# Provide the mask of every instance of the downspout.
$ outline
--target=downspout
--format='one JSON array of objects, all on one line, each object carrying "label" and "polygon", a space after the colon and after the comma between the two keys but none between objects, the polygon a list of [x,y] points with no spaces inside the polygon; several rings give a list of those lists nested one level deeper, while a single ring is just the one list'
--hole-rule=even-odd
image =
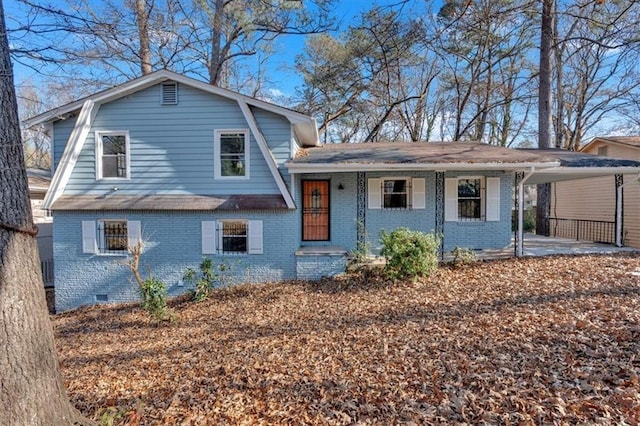
[{"label": "downspout", "polygon": [[615,243],[617,247],[623,247],[622,236],[622,210],[623,206],[622,193],[624,186],[630,183],[640,183],[640,172],[637,178],[631,181],[624,183],[617,188],[616,207],[616,241]]},{"label": "downspout", "polygon": [[524,185],[527,180],[533,175],[535,171],[535,167],[531,167],[529,171],[523,178],[519,183],[518,194],[518,226],[517,230],[518,234],[518,242],[516,250],[516,257],[523,257],[523,229],[524,207]]}]

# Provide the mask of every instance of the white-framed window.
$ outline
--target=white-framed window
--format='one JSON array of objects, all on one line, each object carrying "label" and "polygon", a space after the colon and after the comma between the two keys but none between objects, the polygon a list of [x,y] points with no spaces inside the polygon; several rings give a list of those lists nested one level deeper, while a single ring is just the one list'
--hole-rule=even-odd
[{"label": "white-framed window", "polygon": [[82,239],[83,253],[88,253],[106,255],[127,255],[130,247],[135,247],[141,240],[141,223],[138,221],[133,221],[122,219],[101,219],[94,221],[82,221]]},{"label": "white-framed window", "polygon": [[460,176],[455,178],[449,178],[445,179],[445,221],[471,222],[490,221],[500,221],[500,178],[494,177],[487,178],[483,176]]},{"label": "white-framed window", "polygon": [[382,179],[382,192],[383,196],[382,209],[405,209],[410,207],[409,195],[410,187],[410,180],[402,178],[400,179]]},{"label": "white-framed window", "polygon": [[126,131],[98,131],[95,136],[96,144],[96,179],[129,179],[130,175],[130,150],[129,133]]},{"label": "white-framed window", "polygon": [[241,219],[223,219],[215,221],[202,221],[202,254],[232,255],[263,254],[263,230],[262,221]]},{"label": "white-framed window", "polygon": [[457,191],[458,213],[458,221],[478,221],[484,219],[484,198],[481,194],[485,191],[484,184],[484,179],[480,177],[473,177],[469,178],[462,178],[458,179]]},{"label": "white-framed window", "polygon": [[393,177],[384,177],[382,178],[372,178],[368,180],[368,205],[369,209],[384,209],[395,210],[418,209],[424,209],[426,204],[425,195],[425,178]]},{"label": "white-framed window", "polygon": [[248,222],[245,220],[223,220],[219,222],[219,230],[218,232],[222,254],[246,254],[248,250]]},{"label": "white-framed window", "polygon": [[223,179],[245,179],[249,177],[249,130],[219,130],[215,132],[214,150],[215,160],[214,158],[215,177]]}]

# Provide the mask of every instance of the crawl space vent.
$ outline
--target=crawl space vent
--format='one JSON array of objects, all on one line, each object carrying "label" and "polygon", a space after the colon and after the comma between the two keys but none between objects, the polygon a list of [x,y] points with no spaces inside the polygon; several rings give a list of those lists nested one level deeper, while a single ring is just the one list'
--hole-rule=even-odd
[{"label": "crawl space vent", "polygon": [[108,295],[106,294],[96,294],[95,297],[96,302],[108,302]]}]

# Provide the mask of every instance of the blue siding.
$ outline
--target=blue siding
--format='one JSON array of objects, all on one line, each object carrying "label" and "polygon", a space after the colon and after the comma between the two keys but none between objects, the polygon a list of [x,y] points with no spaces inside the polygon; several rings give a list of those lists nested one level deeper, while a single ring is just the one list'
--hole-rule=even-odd
[{"label": "blue siding", "polygon": [[275,159],[281,174],[287,183],[290,184],[290,176],[285,166],[284,168],[284,163],[291,158],[291,149],[292,137],[291,126],[288,120],[284,117],[273,113],[269,111],[263,110],[256,108],[251,108],[259,127],[266,139],[270,150]]},{"label": "blue siding", "polygon": [[78,116],[73,116],[64,120],[58,121],[54,124],[53,137],[52,141],[53,143],[53,159],[54,169],[56,171],[64,151],[67,142],[76,123]]},{"label": "blue siding", "polygon": [[[501,177],[500,212],[500,221],[490,222],[444,222],[444,246],[446,252],[456,247],[475,249],[494,249],[507,247],[511,242],[511,217],[513,176],[499,172],[473,173],[488,177]],[[382,230],[390,231],[401,226],[428,233],[436,231],[436,201],[435,172],[412,173],[371,172],[365,174],[365,182],[371,178],[406,177],[425,179],[426,209],[400,210],[366,209],[365,216],[367,239],[374,253],[378,253],[381,247],[380,234]],[[336,173],[332,174],[302,175],[296,184],[296,204],[301,207],[301,179],[331,179],[331,240],[326,242],[301,242],[301,245],[339,245],[349,251],[356,247],[357,229],[357,200],[356,173]],[[337,190],[339,183],[343,183],[344,190]],[[457,177],[455,173],[448,173],[445,177]],[[301,220],[295,225],[299,230],[301,226]],[[301,231],[298,231],[298,238],[301,238]]]},{"label": "blue siding", "polygon": [[431,172],[425,173],[367,173],[365,182],[371,178],[407,177],[414,178],[425,178],[425,194],[426,202],[425,209],[396,210],[370,209],[366,209],[366,224],[368,241],[370,241],[372,250],[377,254],[381,247],[380,238],[380,234],[382,230],[391,231],[398,227],[405,227],[427,233],[435,231],[435,173]]},{"label": "blue siding", "polygon": [[[181,85],[179,89],[179,105],[164,106],[159,103],[160,89],[157,85],[101,106],[95,119],[90,133],[83,147],[66,189],[65,194],[102,194],[117,185],[121,194],[182,194],[186,193],[203,194],[275,194],[280,193],[254,138],[250,139],[250,180],[214,180],[214,134],[217,129],[250,129],[236,102]],[[95,176],[95,131],[129,131],[131,151],[131,179],[124,181],[96,181]],[[287,121],[285,130],[289,132],[290,127]]]},{"label": "blue siding", "polygon": [[130,272],[122,263],[124,256],[105,256],[82,253],[82,221],[115,218],[141,221],[142,231],[146,246],[141,259],[140,269],[146,277],[148,270],[166,283],[171,295],[182,294],[190,289],[186,283],[181,287],[183,273],[187,267],[197,268],[203,257],[201,250],[201,222],[229,218],[238,218],[263,221],[263,255],[220,256],[207,255],[218,263],[224,260],[233,265],[229,283],[248,282],[267,282],[295,278],[296,269],[294,253],[299,244],[290,232],[286,232],[298,213],[294,211],[281,211],[270,213],[249,211],[232,214],[218,214],[203,212],[147,212],[115,211],[111,212],[55,212],[53,233],[55,263],[56,309],[60,311],[96,303],[95,295],[107,295],[109,302],[119,302],[137,300],[136,284],[132,282]]},{"label": "blue siding", "polygon": [[[302,180],[306,179],[313,180],[330,180],[330,241],[301,241],[302,237],[302,214],[300,210],[298,212],[298,220],[296,225],[298,242],[304,246],[327,246],[332,245],[344,247],[348,251],[356,248],[357,234],[357,206],[356,202],[357,190],[357,177],[356,173],[336,173],[334,174],[324,174],[302,175],[297,179],[295,199],[299,210],[302,206]],[[342,191],[337,188],[341,182],[344,188]]]},{"label": "blue siding", "polygon": [[[56,299],[57,309],[64,310],[87,304],[96,303],[95,295],[107,295],[110,302],[137,300],[138,295],[127,268],[121,264],[124,257],[95,255],[82,253],[81,221],[114,218],[140,221],[147,246],[140,265],[143,271],[150,269],[153,274],[167,283],[171,296],[190,290],[187,285],[182,285],[182,275],[187,267],[197,267],[203,256],[201,252],[201,221],[235,218],[263,221],[263,255],[226,256],[226,260],[234,265],[230,282],[264,282],[295,278],[323,268],[337,271],[345,259],[331,256],[321,259],[308,257],[296,258],[295,251],[302,245],[324,246],[340,246],[349,251],[356,247],[357,223],[357,200],[356,173],[334,173],[336,174],[296,176],[295,200],[301,206],[301,179],[330,179],[331,197],[331,240],[324,242],[301,242],[302,215],[300,210],[250,211],[227,213],[181,211],[177,212],[151,212],[129,211],[97,212],[70,212],[56,211],[54,219],[54,244]],[[475,249],[501,248],[509,245],[511,237],[510,225],[513,176],[499,173],[486,173],[484,176],[501,176],[501,220],[497,222],[444,222],[444,250],[449,251],[456,246]],[[379,247],[379,237],[381,229],[392,230],[400,225],[430,233],[435,227],[435,173],[409,173],[396,176],[425,177],[426,208],[413,210],[366,210],[366,223],[368,238],[374,251]],[[387,173],[367,173],[366,178],[387,177],[394,175]],[[222,256],[209,256],[217,262],[224,261]],[[337,189],[341,182],[344,190]]]},{"label": "blue siding", "polygon": [[[500,221],[484,222],[444,222],[444,251],[450,251],[457,247],[482,250],[483,249],[497,249],[504,248],[510,245],[511,241],[511,215],[513,204],[512,192],[513,184],[513,176],[510,174],[505,174],[497,172],[491,173],[473,173],[473,175],[482,175],[488,177],[500,177],[501,186],[500,195]],[[447,173],[446,178],[458,176],[452,173]],[[467,176],[471,174],[459,174]]]}]

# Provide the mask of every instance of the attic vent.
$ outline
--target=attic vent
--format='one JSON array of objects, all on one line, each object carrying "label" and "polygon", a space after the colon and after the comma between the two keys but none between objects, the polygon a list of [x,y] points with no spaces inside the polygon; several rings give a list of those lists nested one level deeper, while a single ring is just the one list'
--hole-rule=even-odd
[{"label": "attic vent", "polygon": [[177,82],[173,81],[169,81],[161,83],[161,105],[176,105],[178,102],[178,87]]},{"label": "attic vent", "polygon": [[608,147],[606,146],[599,146],[598,149],[597,154],[600,156],[607,156],[608,154]]}]

